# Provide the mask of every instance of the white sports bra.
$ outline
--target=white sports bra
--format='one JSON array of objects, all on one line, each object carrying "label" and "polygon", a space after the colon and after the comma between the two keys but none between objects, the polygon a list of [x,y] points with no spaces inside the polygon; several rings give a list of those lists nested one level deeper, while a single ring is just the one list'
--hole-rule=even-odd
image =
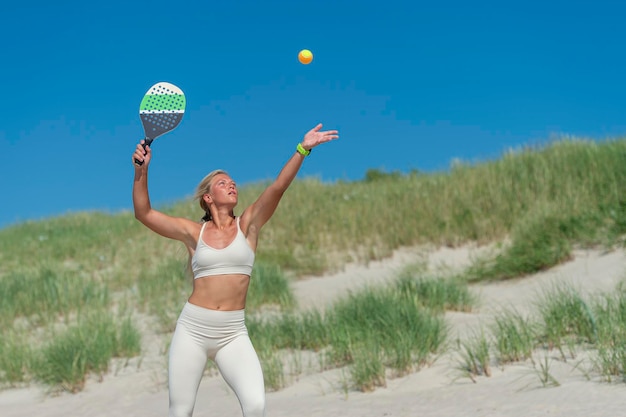
[{"label": "white sports bra", "polygon": [[202,226],[194,255],[192,256],[191,263],[194,279],[209,276],[228,274],[241,274],[250,276],[255,258],[255,253],[249,245],[239,225],[239,217],[237,217],[237,233],[233,241],[226,247],[222,249],[215,249],[206,244],[202,239],[203,233],[206,223]]}]

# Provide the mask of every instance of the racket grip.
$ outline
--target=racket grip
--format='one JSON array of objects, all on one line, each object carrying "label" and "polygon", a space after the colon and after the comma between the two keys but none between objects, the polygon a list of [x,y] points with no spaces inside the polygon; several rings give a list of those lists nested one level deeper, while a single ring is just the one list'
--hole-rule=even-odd
[{"label": "racket grip", "polygon": [[[150,146],[153,140],[153,139],[146,138],[145,137],[144,142],[142,145],[143,149],[145,150],[146,146]],[[140,166],[143,165],[143,161],[140,161],[136,159],[134,161],[136,165]],[[145,156],[145,152],[144,151],[144,154]]]}]

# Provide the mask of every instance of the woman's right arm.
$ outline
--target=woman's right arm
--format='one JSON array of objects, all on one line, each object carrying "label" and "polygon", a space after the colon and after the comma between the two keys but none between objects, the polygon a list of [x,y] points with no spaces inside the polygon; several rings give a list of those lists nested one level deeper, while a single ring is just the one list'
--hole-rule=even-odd
[{"label": "woman's right arm", "polygon": [[[181,241],[190,247],[195,247],[196,236],[200,228],[199,224],[188,219],[170,216],[152,208],[151,205],[148,190],[148,169],[151,158],[151,150],[149,146],[144,149],[141,142],[136,147],[132,157],[135,170],[133,185],[132,195],[135,218],[155,232],[165,237]],[[142,161],[143,165],[138,165],[135,161]]]}]

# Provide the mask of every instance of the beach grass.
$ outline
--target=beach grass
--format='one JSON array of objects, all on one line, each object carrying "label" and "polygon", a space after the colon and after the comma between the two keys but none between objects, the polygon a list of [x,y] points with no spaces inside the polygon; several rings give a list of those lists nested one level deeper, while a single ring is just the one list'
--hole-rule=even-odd
[{"label": "beach grass", "polygon": [[560,383],[550,374],[550,366],[554,359],[549,352],[556,352],[562,362],[577,362],[572,368],[579,368],[581,362],[577,358],[577,353],[583,351],[587,353],[588,360],[586,375],[589,380],[592,373],[605,382],[626,382],[626,296],[626,285],[622,281],[614,290],[603,293],[585,294],[571,284],[561,284],[547,287],[538,296],[532,310],[526,314],[509,309],[503,309],[494,315],[492,322],[470,336],[457,342],[457,361],[456,368],[461,374],[475,382],[479,376],[489,376],[488,367],[494,361],[500,366],[513,363],[529,363],[544,386],[556,386]]},{"label": "beach grass", "polygon": [[[7,360],[2,362],[2,371],[14,371],[5,373],[6,382],[13,384],[25,381],[27,377],[49,386],[51,391],[77,392],[83,389],[87,375],[102,375],[108,371],[111,359],[122,357],[131,357],[139,355],[141,349],[139,332],[129,316],[119,318],[112,315],[109,311],[93,310],[80,315],[76,323],[51,330],[45,339],[46,341],[35,348],[28,348],[30,344],[23,339],[15,342],[15,339],[3,342],[3,352],[7,354]],[[20,367],[21,373],[17,371],[16,366]]]},{"label": "beach grass", "polygon": [[[431,362],[444,349],[448,329],[442,314],[446,311],[453,310],[469,311],[476,301],[469,294],[466,284],[408,275],[405,271],[391,286],[370,287],[351,293],[323,311],[314,309],[301,312],[289,312],[272,317],[254,316],[248,320],[248,328],[257,348],[262,352],[304,349],[319,352],[323,357],[319,362],[324,367],[320,370],[349,367],[349,387],[363,391],[368,391],[386,384],[388,371],[394,378],[412,372]],[[265,381],[270,385],[274,381]]]},{"label": "beach grass", "polygon": [[[387,172],[375,169],[367,171],[362,180],[325,182],[315,178],[296,179],[262,234],[248,299],[250,328],[272,386],[282,386],[277,352],[283,349],[305,349],[321,353],[324,366],[341,366],[349,368],[354,389],[369,390],[385,384],[381,369],[399,375],[417,370],[443,349],[447,335],[443,311],[471,311],[473,301],[467,290],[468,283],[520,278],[570,260],[575,247],[623,248],[626,231],[626,139],[595,141],[573,138],[558,138],[544,144],[505,151],[499,159],[473,162],[457,161],[442,172]],[[0,230],[0,382],[5,387],[37,381],[74,392],[80,390],[88,373],[106,373],[106,362],[117,355],[135,355],[137,350],[122,345],[141,346],[140,334],[131,318],[119,314],[120,305],[158,318],[158,332],[169,333],[191,289],[187,251],[178,243],[157,236],[136,221],[131,213],[81,212],[8,226]],[[465,342],[466,369],[486,373],[485,348],[491,349],[501,363],[525,359],[538,343],[560,349],[579,342],[598,350],[597,369],[606,379],[624,379],[625,353],[623,329],[623,292],[607,295],[601,302],[577,300],[569,292],[548,294],[533,320],[510,311],[499,316],[491,330],[496,339]],[[420,245],[457,247],[466,244],[492,244],[497,250],[454,277],[444,279],[421,276],[417,269],[404,274],[393,286],[353,295],[324,312],[300,312],[290,289],[291,280],[338,271],[349,262],[364,263],[385,258],[400,247]],[[119,340],[104,351],[92,355],[72,346],[81,342],[81,327],[100,332],[104,338]],[[159,209],[169,214],[199,219],[202,214],[196,201],[186,198]],[[257,197],[267,180],[240,187],[240,209]],[[32,344],[33,335],[45,335],[46,344]],[[101,323],[88,318],[93,310],[100,312]],[[568,322],[568,314],[576,315],[577,323]]]}]

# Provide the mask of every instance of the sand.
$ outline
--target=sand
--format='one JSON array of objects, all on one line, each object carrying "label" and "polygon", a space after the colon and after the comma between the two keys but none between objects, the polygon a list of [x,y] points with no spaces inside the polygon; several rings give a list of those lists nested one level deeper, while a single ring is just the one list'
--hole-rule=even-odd
[{"label": "sand", "polygon": [[[267,417],[299,416],[388,417],[413,416],[453,417],[464,416],[509,416],[520,417],[543,416],[620,416],[626,414],[626,383],[606,383],[589,371],[584,352],[577,352],[576,358],[564,362],[556,352],[535,353],[536,363],[527,362],[492,368],[492,377],[480,376],[474,382],[459,371],[454,353],[444,354],[430,366],[407,376],[387,380],[387,387],[368,393],[345,390],[343,383],[345,373],[339,370],[320,372],[302,355],[303,373],[288,378],[288,386],[281,391],[267,393]],[[89,380],[84,390],[77,394],[47,395],[40,386],[0,391],[0,417],[48,416],[53,417],[81,416],[100,417],[108,416],[143,417],[166,416],[168,401],[164,351],[167,340],[146,338],[143,356],[125,363],[115,363],[110,373],[100,380]],[[446,319],[451,327],[452,338],[465,337],[485,325],[502,308],[514,308],[520,312],[530,311],[543,291],[558,283],[567,283],[587,294],[609,291],[626,276],[626,254],[622,250],[605,253],[597,250],[576,251],[572,260],[550,270],[524,278],[499,283],[475,285],[470,288],[480,299],[480,307],[470,313],[446,313]],[[294,283],[294,291],[302,308],[320,308],[364,286],[381,284],[392,279],[408,265],[420,264],[434,275],[444,275],[467,265],[485,248],[430,249],[406,248],[395,252],[389,259],[364,265],[350,265],[342,272],[321,277],[312,277]],[[234,395],[219,376],[206,376],[201,384],[194,417],[241,416],[239,405]],[[541,363],[548,364],[550,373],[559,386],[544,386],[540,377]]]}]

